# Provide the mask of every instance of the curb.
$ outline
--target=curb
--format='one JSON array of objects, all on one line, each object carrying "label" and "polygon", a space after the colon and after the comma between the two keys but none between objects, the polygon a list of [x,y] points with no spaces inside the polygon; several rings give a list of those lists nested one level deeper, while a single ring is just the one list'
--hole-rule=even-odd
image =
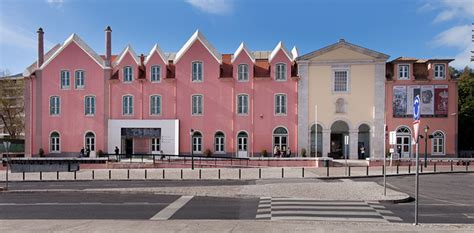
[{"label": "curb", "polygon": [[410,196],[407,197],[402,199],[392,200],[379,200],[380,203],[399,204],[404,203],[409,203],[415,201],[415,198],[414,198]]},{"label": "curb", "polygon": [[[384,176],[381,174],[379,175],[359,176],[332,176],[312,177],[310,178],[323,179],[339,179],[366,178],[379,178]],[[451,172],[425,172],[421,173],[420,171],[419,175],[426,175],[445,174],[463,174],[474,173],[474,171],[455,171]],[[405,176],[409,176],[416,175],[416,173],[409,173],[404,174],[388,174],[385,176],[390,177]]]}]

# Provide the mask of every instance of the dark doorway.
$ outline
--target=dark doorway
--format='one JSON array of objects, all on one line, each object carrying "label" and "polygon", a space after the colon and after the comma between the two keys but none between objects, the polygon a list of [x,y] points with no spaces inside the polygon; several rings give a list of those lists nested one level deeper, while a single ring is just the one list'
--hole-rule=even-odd
[{"label": "dark doorway", "polygon": [[331,157],[335,159],[338,159],[343,158],[343,134],[331,134],[331,143],[330,147],[331,151]]},{"label": "dark doorway", "polygon": [[125,152],[128,156],[129,155],[133,154],[133,138],[125,138]]}]

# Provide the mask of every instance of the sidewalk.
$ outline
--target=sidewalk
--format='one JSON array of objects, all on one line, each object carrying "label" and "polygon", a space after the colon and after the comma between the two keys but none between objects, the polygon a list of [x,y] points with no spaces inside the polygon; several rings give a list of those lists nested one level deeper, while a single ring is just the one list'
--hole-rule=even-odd
[{"label": "sidewalk", "polygon": [[115,220],[0,220],[0,232],[115,232],[193,232],[286,232],[393,232],[428,232],[432,233],[451,232],[474,232],[474,225],[440,225],[430,224],[415,226],[411,224],[370,223],[344,222],[299,221],[264,221],[258,220],[254,221],[250,220],[179,220],[157,221]]}]

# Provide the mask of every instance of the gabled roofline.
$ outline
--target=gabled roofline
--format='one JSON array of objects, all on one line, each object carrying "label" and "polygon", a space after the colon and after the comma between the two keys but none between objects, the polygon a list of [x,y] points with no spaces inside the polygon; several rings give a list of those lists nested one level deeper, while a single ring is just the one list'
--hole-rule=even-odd
[{"label": "gabled roofline", "polygon": [[117,58],[113,63],[113,66],[120,64],[120,63],[127,53],[131,53],[130,54],[138,66],[139,64],[140,66],[140,61],[139,57],[138,57],[130,44],[120,53],[118,60]]},{"label": "gabled roofline", "polygon": [[196,31],[188,40],[183,46],[177,53],[174,60],[174,64],[176,64],[179,60],[198,39],[204,46],[218,62],[220,64],[222,64],[221,54],[216,50],[202,34],[199,30],[196,30]]},{"label": "gabled roofline", "polygon": [[43,69],[57,56],[70,44],[74,42],[97,63],[100,67],[105,68],[104,64],[104,60],[77,35],[78,34],[72,33],[61,46],[60,48],[53,53],[53,55],[46,60],[39,69]]},{"label": "gabled roofline", "polygon": [[359,46],[345,41],[344,39],[340,39],[338,42],[322,48],[301,56],[296,59],[299,60],[307,60],[321,55],[336,49],[338,48],[345,47],[357,52],[373,57],[377,59],[387,60],[390,56],[376,51]]},{"label": "gabled roofline", "polygon": [[248,49],[242,41],[238,48],[234,53],[232,60],[231,58],[231,63],[234,63],[235,60],[239,55],[242,51],[244,51],[252,61],[254,64],[255,62],[255,58],[251,52]]},{"label": "gabled roofline", "polygon": [[155,44],[153,48],[151,50],[149,54],[146,58],[144,62],[145,66],[151,58],[154,52],[156,52],[160,57],[164,63],[164,64],[168,64],[167,57],[163,51],[161,49],[158,44]]},{"label": "gabled roofline", "polygon": [[[23,75],[25,77],[27,77],[31,75],[37,68],[37,61],[34,62],[24,70]],[[58,43],[49,50],[44,56],[45,57],[47,61],[61,46],[61,45],[62,44]]]},{"label": "gabled roofline", "polygon": [[298,48],[297,50],[296,46],[294,46],[291,51],[292,57],[294,61],[298,56],[299,52],[298,54]]},{"label": "gabled roofline", "polygon": [[269,62],[271,62],[278,52],[280,50],[282,50],[291,62],[292,61],[294,60],[289,52],[286,48],[281,41],[277,44],[277,45],[272,51],[268,58]]}]

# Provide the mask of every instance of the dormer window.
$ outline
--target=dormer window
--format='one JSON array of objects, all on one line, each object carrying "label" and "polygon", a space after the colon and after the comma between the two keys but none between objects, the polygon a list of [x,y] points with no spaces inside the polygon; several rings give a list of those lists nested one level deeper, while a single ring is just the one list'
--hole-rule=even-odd
[{"label": "dormer window", "polygon": [[278,81],[286,81],[286,64],[282,63],[278,63],[280,64],[276,64],[275,71],[275,79]]},{"label": "dormer window", "polygon": [[238,81],[248,81],[249,79],[249,66],[246,64],[241,64],[239,65],[238,66]]},{"label": "dormer window", "polygon": [[398,75],[399,73],[398,79],[403,80],[408,80],[409,78],[409,65],[398,65],[398,72],[399,70]]},{"label": "dormer window", "polygon": [[124,82],[132,82],[133,78],[133,70],[131,66],[127,66],[123,68],[123,76]]},{"label": "dormer window", "polygon": [[192,82],[202,82],[203,80],[203,66],[202,62],[198,61],[192,63]]},{"label": "dormer window", "polygon": [[157,65],[155,65],[151,67],[151,81],[154,82],[160,82],[161,80],[161,67]]},{"label": "dormer window", "polygon": [[434,78],[437,79],[445,79],[445,65],[443,64],[435,64],[434,67]]}]

